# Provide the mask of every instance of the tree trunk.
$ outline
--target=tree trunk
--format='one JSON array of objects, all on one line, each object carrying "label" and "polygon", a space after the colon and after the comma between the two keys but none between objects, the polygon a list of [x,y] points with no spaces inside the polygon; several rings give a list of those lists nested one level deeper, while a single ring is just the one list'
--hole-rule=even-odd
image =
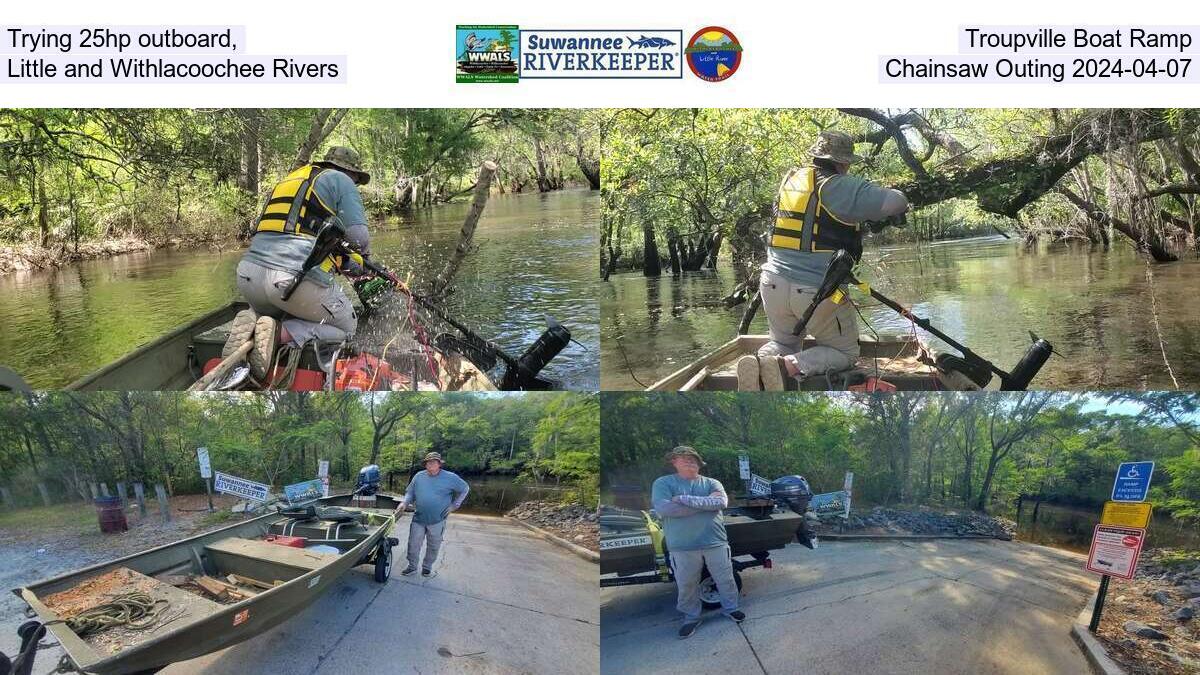
[{"label": "tree trunk", "polygon": [[40,236],[40,246],[44,248],[48,247],[50,235],[49,228],[49,221],[47,209],[47,201],[43,174],[40,171],[37,175],[37,191],[38,213],[38,220]]},{"label": "tree trunk", "polygon": [[648,223],[643,224],[643,274],[647,277],[657,277],[661,275],[661,263],[656,240],[652,224]]},{"label": "tree trunk", "polygon": [[682,267],[680,251],[681,243],[680,238],[674,234],[668,234],[668,244],[670,264],[672,275],[677,277],[682,275]]},{"label": "tree trunk", "polygon": [[261,111],[256,109],[244,109],[237,112],[242,119],[241,142],[241,159],[239,184],[242,189],[253,195],[257,195],[260,188],[261,164],[261,140],[262,124]]},{"label": "tree trunk", "polygon": [[300,147],[292,166],[293,169],[308,164],[312,161],[312,155],[336,128],[350,110],[344,108],[339,110],[327,109],[319,109],[315,115],[305,140]]},{"label": "tree trunk", "polygon": [[1125,235],[1139,248],[1148,252],[1156,262],[1170,262],[1178,260],[1177,256],[1170,252],[1160,234],[1152,230],[1145,231],[1103,211],[1096,205],[1083,198],[1064,186],[1059,188],[1059,192],[1083,212],[1085,216],[1094,222],[1100,227],[1111,227]]}]

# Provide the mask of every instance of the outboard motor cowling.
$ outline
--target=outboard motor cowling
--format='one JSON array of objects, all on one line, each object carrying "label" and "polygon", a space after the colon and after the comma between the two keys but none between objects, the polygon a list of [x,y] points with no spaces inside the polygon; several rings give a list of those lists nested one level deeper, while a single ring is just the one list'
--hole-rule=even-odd
[{"label": "outboard motor cowling", "polygon": [[802,516],[806,511],[813,495],[809,483],[802,475],[790,475],[775,479],[771,484],[771,496],[777,503],[786,504],[791,511]]},{"label": "outboard motor cowling", "polygon": [[1006,377],[1002,378],[1001,389],[1007,391],[1021,391],[1026,390],[1029,384],[1053,353],[1053,346],[1045,340],[1030,332],[1032,344],[1022,358]]},{"label": "outboard motor cowling", "polygon": [[362,467],[359,473],[356,482],[355,494],[362,496],[371,496],[377,494],[381,481],[381,472],[378,465],[373,464]]}]

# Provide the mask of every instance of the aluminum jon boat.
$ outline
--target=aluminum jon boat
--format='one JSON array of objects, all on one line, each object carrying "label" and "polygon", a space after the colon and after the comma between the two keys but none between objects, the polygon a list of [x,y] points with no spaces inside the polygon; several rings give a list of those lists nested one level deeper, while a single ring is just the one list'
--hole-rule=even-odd
[{"label": "aluminum jon boat", "polygon": [[[296,615],[331,587],[339,577],[360,565],[373,565],[375,581],[386,582],[391,573],[392,547],[399,542],[387,535],[396,522],[399,499],[383,495],[364,497],[341,495],[316,500],[312,505],[270,513],[224,528],[13,590],[66,651],[68,660],[81,671],[101,675],[151,674],[172,663],[205,655],[254,637]],[[132,590],[144,594],[155,601],[156,617],[143,629],[120,625],[80,636],[65,621]]]},{"label": "aluminum jon boat", "polygon": [[[138,348],[106,366],[67,385],[64,389],[82,391],[116,390],[123,391],[144,390],[157,391],[186,389],[198,380],[205,365],[219,358],[235,314],[248,306],[242,302],[233,302],[200,317]],[[489,391],[497,389],[495,384],[469,360],[456,352],[435,349],[431,357],[439,370],[438,381],[445,390],[466,391]],[[417,368],[428,368],[426,356],[394,355],[388,360],[399,373],[407,373]]]},{"label": "aluminum jon boat", "polygon": [[[976,390],[980,388],[966,375],[954,367],[954,361],[943,358],[920,339],[909,335],[899,336],[881,336],[878,340],[860,339],[860,356],[854,367],[842,372],[810,377],[798,383],[799,390],[860,390],[872,380],[880,380],[900,390]],[[736,362],[742,355],[753,354],[771,338],[765,335],[740,335],[651,385],[649,391],[737,390]],[[806,342],[806,347],[813,343],[810,337]]]}]

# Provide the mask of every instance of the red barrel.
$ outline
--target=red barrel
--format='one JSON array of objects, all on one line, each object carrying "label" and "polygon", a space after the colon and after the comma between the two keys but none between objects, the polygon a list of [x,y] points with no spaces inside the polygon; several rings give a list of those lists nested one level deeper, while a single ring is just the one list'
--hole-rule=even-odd
[{"label": "red barrel", "polygon": [[128,527],[126,518],[119,497],[101,497],[93,499],[96,508],[101,533],[114,533],[127,531]]}]

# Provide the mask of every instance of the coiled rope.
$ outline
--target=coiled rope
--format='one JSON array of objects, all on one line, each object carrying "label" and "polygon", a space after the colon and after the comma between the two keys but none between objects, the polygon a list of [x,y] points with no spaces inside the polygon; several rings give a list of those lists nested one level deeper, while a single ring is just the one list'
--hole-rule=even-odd
[{"label": "coiled rope", "polygon": [[82,637],[120,625],[124,625],[134,629],[145,629],[155,624],[159,616],[169,605],[169,600],[152,598],[148,593],[135,591],[116,596],[108,602],[85,610],[76,615],[61,621],[78,636]]}]

